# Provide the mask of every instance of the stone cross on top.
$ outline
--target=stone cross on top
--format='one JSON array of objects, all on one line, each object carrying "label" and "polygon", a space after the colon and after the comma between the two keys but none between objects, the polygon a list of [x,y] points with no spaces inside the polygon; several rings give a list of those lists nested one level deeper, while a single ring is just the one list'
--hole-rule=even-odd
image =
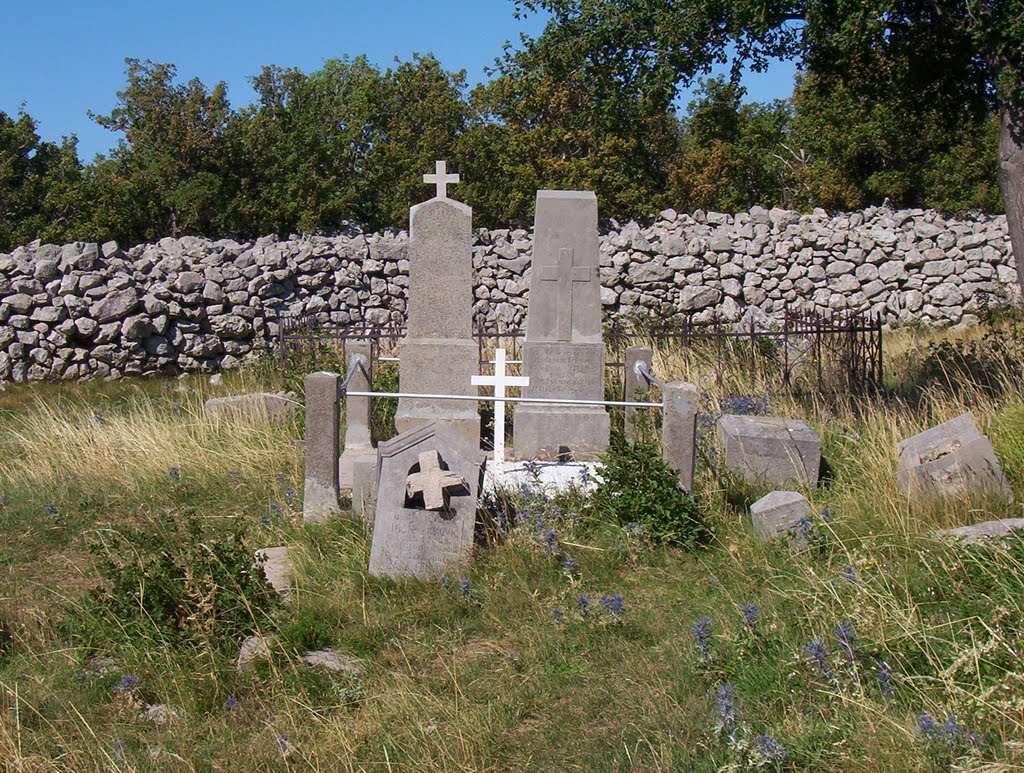
[{"label": "stone cross on top", "polygon": [[571,340],[573,300],[573,287],[575,283],[583,283],[593,281],[593,270],[591,266],[576,265],[574,250],[570,248],[560,248],[558,265],[540,266],[540,280],[544,282],[557,282],[557,317],[556,340],[567,341]]},{"label": "stone cross on top", "polygon": [[426,184],[435,184],[437,188],[436,198],[447,199],[447,185],[452,184],[458,184],[461,177],[457,174],[447,174],[446,161],[442,160],[435,161],[435,175],[427,174],[423,175],[423,182]]},{"label": "stone cross on top", "polygon": [[448,508],[448,492],[456,493],[468,490],[468,483],[457,473],[441,469],[441,456],[435,449],[418,454],[419,472],[410,474],[406,482],[406,496],[409,500],[418,494],[422,494],[425,510],[441,511]]},{"label": "stone cross on top", "polygon": [[504,348],[497,348],[495,352],[495,371],[493,376],[476,375],[471,378],[472,385],[493,386],[495,395],[494,414],[493,465],[496,469],[504,462],[505,450],[505,404],[506,388],[511,386],[520,387],[529,386],[529,377],[506,375],[506,352]]}]

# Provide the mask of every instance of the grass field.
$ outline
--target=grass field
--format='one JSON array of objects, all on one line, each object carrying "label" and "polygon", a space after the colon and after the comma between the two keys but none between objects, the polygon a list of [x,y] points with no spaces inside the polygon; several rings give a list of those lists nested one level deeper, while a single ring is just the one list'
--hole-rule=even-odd
[{"label": "grass field", "polygon": [[[0,761],[11,771],[172,770],[1013,770],[1024,766],[1024,541],[970,548],[933,538],[934,529],[1020,515],[1020,507],[983,499],[909,502],[894,485],[896,441],[970,408],[991,438],[1020,503],[1024,498],[1024,360],[1019,325],[1010,320],[963,333],[907,330],[887,335],[887,391],[871,398],[799,399],[769,394],[771,413],[804,418],[822,435],[829,479],[812,496],[811,549],[800,553],[755,539],[746,508],[760,492],[719,472],[705,455],[694,493],[713,538],[707,547],[689,551],[659,544],[578,496],[517,502],[524,522],[477,551],[472,567],[446,583],[385,582],[366,576],[370,537],[351,519],[307,528],[301,522],[301,423],[267,426],[204,419],[201,401],[213,395],[282,387],[287,378],[266,367],[232,375],[215,388],[204,378],[7,387],[0,399]],[[250,573],[247,556],[258,547],[294,545],[298,577],[291,601],[277,604]],[[700,382],[712,411],[745,383],[740,375],[718,387],[685,355],[657,355],[656,373]],[[302,665],[301,652],[326,646],[364,660],[362,675],[331,674]],[[252,631],[276,636],[271,659],[241,673],[234,667],[240,641]],[[165,706],[161,723],[144,714],[153,705]]]}]

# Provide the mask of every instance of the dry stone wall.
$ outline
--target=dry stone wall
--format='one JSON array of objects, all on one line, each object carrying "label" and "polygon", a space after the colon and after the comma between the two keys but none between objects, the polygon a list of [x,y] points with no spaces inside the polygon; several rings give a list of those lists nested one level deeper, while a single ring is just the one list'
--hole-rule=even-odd
[{"label": "dry stone wall", "polygon": [[[333,236],[266,237],[250,242],[183,237],[122,249],[115,243],[31,244],[0,256],[0,381],[113,377],[155,372],[210,371],[233,367],[256,348],[274,341],[283,314],[314,314],[343,323],[375,325],[404,322],[408,281],[408,239],[405,231],[368,235],[353,227]],[[828,310],[862,310],[884,314],[888,323],[972,324],[985,308],[1021,301],[1004,217],[983,215],[953,220],[932,211],[876,209],[832,215],[820,210],[810,214],[755,208],[741,214],[663,212],[649,225],[613,223],[601,237],[601,301],[607,315],[691,316],[697,321],[739,319],[750,306],[777,317],[789,306]],[[525,323],[532,242],[527,230],[478,230],[473,252],[476,317],[507,329]]]}]

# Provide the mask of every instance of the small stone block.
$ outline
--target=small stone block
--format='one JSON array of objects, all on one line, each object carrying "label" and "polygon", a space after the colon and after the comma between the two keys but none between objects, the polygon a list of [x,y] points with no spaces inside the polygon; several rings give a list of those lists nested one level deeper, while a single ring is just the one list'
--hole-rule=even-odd
[{"label": "small stone block", "polygon": [[956,538],[966,544],[972,544],[980,540],[1001,539],[1019,533],[1024,534],[1024,518],[1012,518],[988,521],[972,525],[938,531],[935,536]]},{"label": "small stone block", "polygon": [[751,481],[772,486],[803,485],[813,489],[817,486],[822,444],[815,432],[804,421],[774,417],[725,415],[718,420],[718,434],[724,448],[724,461],[726,466]]},{"label": "small stone block", "polygon": [[972,490],[990,493],[1012,502],[1012,491],[989,439],[980,432],[970,411],[899,443],[897,481],[902,491],[910,497],[932,495],[954,497]]},{"label": "small stone block", "polygon": [[261,420],[271,422],[282,422],[294,420],[295,414],[295,395],[289,391],[285,393],[258,393],[212,398],[204,402],[204,412],[209,418],[220,419],[240,419]]},{"label": "small stone block", "polygon": [[802,518],[810,518],[812,510],[808,501],[802,494],[792,491],[773,491],[755,502],[751,506],[751,515],[754,528],[760,537],[766,540],[793,532]]},{"label": "small stone block", "polygon": [[256,552],[256,558],[263,560],[262,569],[267,580],[279,595],[286,595],[290,592],[294,578],[294,568],[289,556],[289,549],[286,545],[261,549]]}]

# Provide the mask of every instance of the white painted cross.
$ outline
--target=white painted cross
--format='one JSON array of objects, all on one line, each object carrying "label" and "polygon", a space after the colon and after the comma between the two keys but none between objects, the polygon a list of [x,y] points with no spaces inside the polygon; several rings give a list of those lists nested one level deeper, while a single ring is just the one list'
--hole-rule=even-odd
[{"label": "white painted cross", "polygon": [[471,377],[471,384],[481,386],[493,386],[495,398],[494,409],[494,419],[493,462],[496,469],[500,467],[505,460],[505,401],[501,399],[506,396],[506,387],[521,387],[529,385],[529,377],[506,375],[506,352],[502,347],[495,350],[494,366],[495,371],[493,376],[476,375]]},{"label": "white painted cross", "polygon": [[423,182],[426,184],[435,184],[437,188],[436,198],[447,199],[447,184],[456,184],[460,182],[460,178],[458,174],[446,174],[446,161],[440,160],[435,162],[435,174],[432,175],[428,174],[423,175]]}]

